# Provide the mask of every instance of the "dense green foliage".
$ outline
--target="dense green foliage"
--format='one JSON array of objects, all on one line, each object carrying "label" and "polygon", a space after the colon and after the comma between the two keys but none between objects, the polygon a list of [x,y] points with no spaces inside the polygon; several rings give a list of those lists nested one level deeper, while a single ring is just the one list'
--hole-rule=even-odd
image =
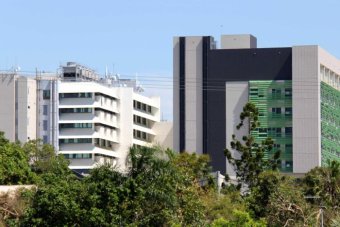
[{"label": "dense green foliage", "polygon": [[28,163],[29,162],[29,158],[28,154],[24,151],[19,143],[12,143],[8,141],[5,137],[3,132],[0,132],[0,185],[24,184],[34,183],[36,179],[36,175],[32,172],[30,167]]},{"label": "dense green foliage", "polygon": [[[131,148],[127,162],[128,170],[123,173],[110,166],[104,165],[92,170],[91,174],[81,179],[76,177],[68,168],[68,162],[61,156],[56,156],[53,148],[48,145],[42,145],[40,141],[31,141],[23,145],[16,143],[11,143],[0,134],[0,151],[1,159],[1,179],[3,184],[36,184],[36,188],[19,193],[14,200],[5,195],[0,195],[0,225],[17,226],[211,226],[215,227],[224,226],[232,227],[241,226],[312,226],[320,223],[322,215],[326,226],[337,226],[339,222],[339,180],[340,164],[336,162],[330,163],[328,167],[318,167],[312,170],[302,179],[298,179],[283,175],[276,171],[268,170],[262,170],[255,175],[256,179],[249,189],[248,193],[242,195],[236,186],[229,184],[223,188],[219,194],[210,173],[209,160],[207,156],[184,153],[180,154],[158,148]],[[323,210],[319,209],[322,203]]]}]

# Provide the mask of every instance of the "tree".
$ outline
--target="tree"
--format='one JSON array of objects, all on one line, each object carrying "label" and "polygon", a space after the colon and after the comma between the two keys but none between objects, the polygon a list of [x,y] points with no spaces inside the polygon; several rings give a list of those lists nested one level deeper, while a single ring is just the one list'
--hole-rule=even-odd
[{"label": "tree", "polygon": [[52,145],[48,144],[43,144],[39,138],[38,140],[31,140],[24,144],[23,148],[26,154],[28,155],[31,168],[35,173],[40,174],[53,173],[62,176],[67,175],[71,173],[70,169],[68,168],[69,162],[61,155],[57,155],[55,150]]},{"label": "tree", "polygon": [[[227,158],[229,163],[233,165],[236,172],[236,176],[239,181],[239,188],[243,184],[247,184],[250,188],[255,185],[256,185],[258,177],[263,171],[268,170],[277,170],[279,162],[280,151],[274,152],[273,147],[274,142],[271,138],[267,138],[263,140],[260,144],[255,142],[255,139],[250,135],[250,131],[255,129],[260,126],[258,119],[259,111],[253,103],[247,103],[240,114],[240,122],[237,126],[238,131],[244,124],[244,120],[248,120],[250,126],[250,130],[248,134],[243,136],[242,141],[237,140],[235,135],[232,136],[231,148],[239,152],[241,157],[238,159],[232,156],[231,150],[227,149],[224,150],[225,155]],[[270,154],[274,154],[266,160],[264,158],[265,153]]]},{"label": "tree", "polygon": [[[192,154],[186,153],[188,152],[184,152],[178,155],[170,155],[171,159],[171,161],[182,174],[185,175],[188,182],[190,184],[194,183],[206,186],[214,186],[214,184],[211,173],[212,171],[210,164],[209,166],[210,159],[208,155],[198,155],[194,153]],[[174,154],[170,152],[169,154]]]},{"label": "tree", "polygon": [[101,166],[91,171],[90,175],[81,180],[75,178],[70,175],[61,176],[51,173],[42,174],[43,181],[32,198],[32,206],[27,210],[21,224],[25,226],[130,226],[167,226],[171,225],[194,226],[201,226],[204,222],[204,206],[200,197],[203,192],[198,182],[192,181],[194,177],[204,176],[206,163],[198,163],[199,158],[184,158],[184,160],[192,160],[187,162],[200,167],[191,172],[191,164],[187,167],[177,166],[181,159],[171,151],[164,151],[157,148],[131,148],[128,160],[128,169],[123,174],[110,166]]},{"label": "tree", "polygon": [[319,207],[323,207],[323,218],[325,224],[330,225],[332,219],[339,219],[340,213],[340,162],[334,160],[330,161],[329,159],[327,166],[323,167],[316,167],[308,172],[302,180],[303,186],[303,191],[306,197],[307,197],[307,201],[315,207],[319,209]]},{"label": "tree", "polygon": [[207,223],[210,223],[221,218],[225,220],[233,220],[235,219],[233,211],[235,210],[242,211],[246,211],[247,208],[245,203],[238,190],[232,191],[228,191],[222,190],[221,194],[219,194],[214,190],[208,190],[203,196],[202,194],[202,198],[205,208],[205,219]]},{"label": "tree", "polygon": [[272,189],[270,195],[268,203],[266,209],[266,218],[270,226],[311,226],[317,223],[317,219],[319,211],[319,209],[311,206],[305,200],[301,185],[294,178],[286,176],[279,181],[275,188]]},{"label": "tree", "polygon": [[322,201],[324,205],[326,205],[332,208],[336,208],[340,207],[340,162],[334,160],[332,161],[328,161],[328,167],[316,167],[308,172],[303,179],[304,187],[304,193],[309,196],[319,197],[319,201],[309,200],[312,203],[318,202]]},{"label": "tree", "polygon": [[234,215],[234,220],[225,220],[224,218],[220,218],[214,221],[211,226],[214,227],[240,227],[238,226],[247,227],[263,227],[267,226],[265,221],[263,220],[255,220],[252,218],[251,218],[250,214],[244,211],[234,210],[232,213],[233,217]]},{"label": "tree", "polygon": [[21,147],[20,143],[13,143],[6,139],[3,132],[0,132],[0,185],[27,184],[31,184],[35,182],[37,178],[35,174],[31,170],[28,162],[29,158],[25,151]]},{"label": "tree", "polygon": [[29,207],[20,221],[20,226],[87,226],[82,224],[82,221],[85,216],[87,211],[81,207],[81,196],[84,190],[83,185],[79,180],[69,177],[65,178],[62,176],[58,177],[50,173],[47,181],[42,181],[35,192],[31,192],[28,196],[31,198],[31,203]]},{"label": "tree", "polygon": [[249,208],[255,216],[255,217],[260,218],[266,217],[268,213],[268,204],[272,194],[276,191],[280,184],[282,182],[286,181],[286,176],[284,176],[278,172],[274,171],[265,171],[261,173],[260,173],[257,180],[257,184],[252,187],[250,193],[246,198],[247,203]]}]

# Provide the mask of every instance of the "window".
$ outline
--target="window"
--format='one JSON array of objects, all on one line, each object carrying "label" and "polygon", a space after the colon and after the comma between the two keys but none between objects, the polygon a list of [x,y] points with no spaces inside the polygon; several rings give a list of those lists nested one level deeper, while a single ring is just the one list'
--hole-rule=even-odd
[{"label": "window", "polygon": [[92,93],[60,93],[59,96],[59,98],[92,98]]},{"label": "window", "polygon": [[152,107],[146,104],[136,101],[135,102],[134,100],[133,105],[134,108],[147,113],[152,113]]},{"label": "window", "polygon": [[60,129],[71,128],[92,128],[92,123],[67,123],[63,124],[60,124]]},{"label": "window", "polygon": [[281,114],[281,108],[279,107],[275,107],[277,108],[272,108],[272,113],[275,114],[276,113],[277,114]]},{"label": "window", "polygon": [[282,134],[282,129],[280,128],[276,128],[276,137],[280,137],[282,136],[281,132]]},{"label": "window", "polygon": [[82,143],[92,143],[92,139],[90,138],[76,138],[74,139],[60,139],[59,142],[61,144],[71,144],[75,143],[73,144]]},{"label": "window", "polygon": [[50,99],[50,90],[43,90],[43,99]]},{"label": "window", "polygon": [[287,97],[291,97],[292,95],[292,88],[286,88],[285,91],[285,96]]},{"label": "window", "polygon": [[292,114],[292,108],[290,107],[286,107],[285,110],[285,116],[291,116]]},{"label": "window", "polygon": [[64,109],[60,109],[59,112],[62,113],[92,113],[92,109],[90,108],[62,108]]},{"label": "window", "polygon": [[292,149],[292,144],[287,144],[285,145],[286,151],[288,149]]},{"label": "window", "polygon": [[286,127],[285,130],[285,134],[288,135],[292,135],[292,127]]},{"label": "window", "polygon": [[48,136],[44,135],[43,138],[43,144],[47,144],[48,142]]},{"label": "window", "polygon": [[92,154],[83,154],[83,158],[85,159],[89,159],[92,158]]},{"label": "window", "polygon": [[259,128],[259,133],[267,133],[267,128]]},{"label": "window", "polygon": [[62,75],[66,78],[75,78],[76,77],[76,73],[65,73]]},{"label": "window", "polygon": [[48,127],[48,122],[49,121],[45,120],[43,122],[43,130],[46,131],[47,131]]},{"label": "window", "polygon": [[44,116],[48,115],[48,105],[43,105],[43,115],[46,115]]},{"label": "window", "polygon": [[92,154],[64,154],[64,157],[67,159],[90,159],[92,158]]},{"label": "window", "polygon": [[286,168],[288,168],[292,167],[293,163],[292,161],[286,161],[285,166],[286,164]]},{"label": "window", "polygon": [[279,88],[275,88],[277,89],[272,89],[272,94],[281,94],[281,89]]},{"label": "window", "polygon": [[274,144],[273,147],[277,149],[281,148],[280,147],[280,144]]}]

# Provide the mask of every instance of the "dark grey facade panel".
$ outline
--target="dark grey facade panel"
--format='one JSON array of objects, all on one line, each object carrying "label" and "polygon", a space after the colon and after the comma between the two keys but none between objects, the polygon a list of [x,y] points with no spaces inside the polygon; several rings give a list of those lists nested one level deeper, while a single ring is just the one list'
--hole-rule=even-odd
[{"label": "dark grey facade panel", "polygon": [[180,49],[179,64],[179,104],[180,108],[179,111],[180,117],[179,115],[180,127],[180,132],[179,151],[182,152],[185,150],[185,138],[186,140],[185,133],[185,129],[186,131],[185,124],[185,110],[186,112],[185,103],[185,37],[180,37],[179,40]]},{"label": "dark grey facade panel", "polygon": [[292,48],[261,48],[255,49],[211,50],[207,52],[207,63],[204,70],[207,70],[206,94],[206,99],[203,108],[205,126],[203,127],[206,132],[204,132],[203,145],[204,151],[202,152],[209,154],[211,158],[211,163],[214,171],[218,170],[225,174],[226,168],[226,159],[223,152],[226,146],[226,114],[225,83],[229,81],[269,80],[292,80]]},{"label": "dark grey facade panel", "polygon": [[209,51],[208,68],[208,79],[212,81],[208,83],[217,82],[236,81],[259,80],[292,80],[292,48],[260,48],[258,49],[238,49],[224,50],[218,49]]},{"label": "dark grey facade panel", "polygon": [[208,89],[207,85],[208,81],[208,66],[207,68],[208,62],[208,53],[210,49],[210,43],[211,37],[209,36],[205,36],[207,37],[203,37],[203,41],[202,66],[202,71],[203,69],[202,76],[202,89],[203,87],[202,95],[202,99],[203,103],[202,104],[203,110],[202,117],[203,123],[202,127],[203,131],[203,137],[202,135],[203,141],[202,140],[203,147],[203,151],[202,151],[205,155],[207,152],[207,138],[208,140],[207,131],[208,126],[207,115],[208,91],[206,90]]}]

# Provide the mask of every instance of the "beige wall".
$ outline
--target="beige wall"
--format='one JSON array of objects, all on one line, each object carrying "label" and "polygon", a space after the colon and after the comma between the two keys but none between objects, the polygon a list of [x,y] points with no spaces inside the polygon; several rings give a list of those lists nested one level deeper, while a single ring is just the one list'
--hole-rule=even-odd
[{"label": "beige wall", "polygon": [[178,152],[180,151],[179,140],[180,142],[180,128],[179,99],[179,90],[180,92],[179,85],[179,58],[180,52],[179,41],[179,37],[174,37],[173,40],[173,149]]},{"label": "beige wall", "polygon": [[5,132],[5,136],[11,141],[15,141],[15,80],[16,76],[13,74],[0,74],[0,131],[4,131]]},{"label": "beige wall", "polygon": [[185,50],[185,150],[190,153],[194,153],[203,154],[203,133],[202,129],[203,123],[202,116],[203,112],[202,101],[202,64],[203,58],[202,54],[203,48],[203,37],[186,37]]},{"label": "beige wall", "polygon": [[[232,153],[233,157],[237,158],[241,157],[237,151],[231,149],[230,144],[232,140],[232,135],[234,134],[238,140],[242,141],[242,137],[249,134],[249,124],[246,122],[244,122],[244,126],[237,131],[236,127],[240,122],[240,114],[243,110],[243,108],[248,101],[248,88],[249,86],[247,80],[246,82],[242,81],[243,82],[227,82],[226,85],[226,146]],[[226,162],[226,171],[231,179],[236,179],[236,174],[232,165],[231,166],[227,160]]]},{"label": "beige wall", "polygon": [[16,139],[22,142],[26,142],[30,139],[36,139],[36,81],[32,78],[22,77],[12,74],[2,74],[0,77],[0,131],[4,131],[7,138],[11,141],[15,141]]},{"label": "beige wall", "polygon": [[36,139],[36,108],[37,110],[36,103],[36,82],[34,79],[25,77],[19,77],[17,80],[17,95],[18,109],[17,113],[18,119],[18,140],[22,142],[26,142],[29,140]]},{"label": "beige wall", "polygon": [[172,122],[156,122],[153,127],[153,129],[156,135],[154,140],[156,145],[160,145],[162,147],[166,149],[167,148],[173,149],[173,126]]},{"label": "beige wall", "polygon": [[293,101],[293,173],[305,173],[317,166],[321,166],[321,137],[320,114],[320,81],[318,55],[318,46],[295,46],[293,49],[293,60],[292,64],[293,72],[292,79]]},{"label": "beige wall", "polygon": [[[203,123],[202,116],[203,112],[202,101],[202,66],[203,36],[192,36],[190,37],[185,37],[185,109],[185,151],[192,153],[196,153],[201,154],[203,151],[203,133],[202,129]],[[175,37],[173,41],[173,76],[174,84],[173,97],[174,109],[173,116],[174,120],[173,133],[173,147],[175,151],[179,151],[180,132],[179,93],[180,89],[184,89],[184,88],[179,88],[179,57],[180,53],[179,42],[179,37]]]},{"label": "beige wall", "polygon": [[257,48],[257,38],[249,34],[244,34],[242,35],[222,35],[221,38],[221,49],[241,49],[246,48],[244,49],[253,48]]}]

